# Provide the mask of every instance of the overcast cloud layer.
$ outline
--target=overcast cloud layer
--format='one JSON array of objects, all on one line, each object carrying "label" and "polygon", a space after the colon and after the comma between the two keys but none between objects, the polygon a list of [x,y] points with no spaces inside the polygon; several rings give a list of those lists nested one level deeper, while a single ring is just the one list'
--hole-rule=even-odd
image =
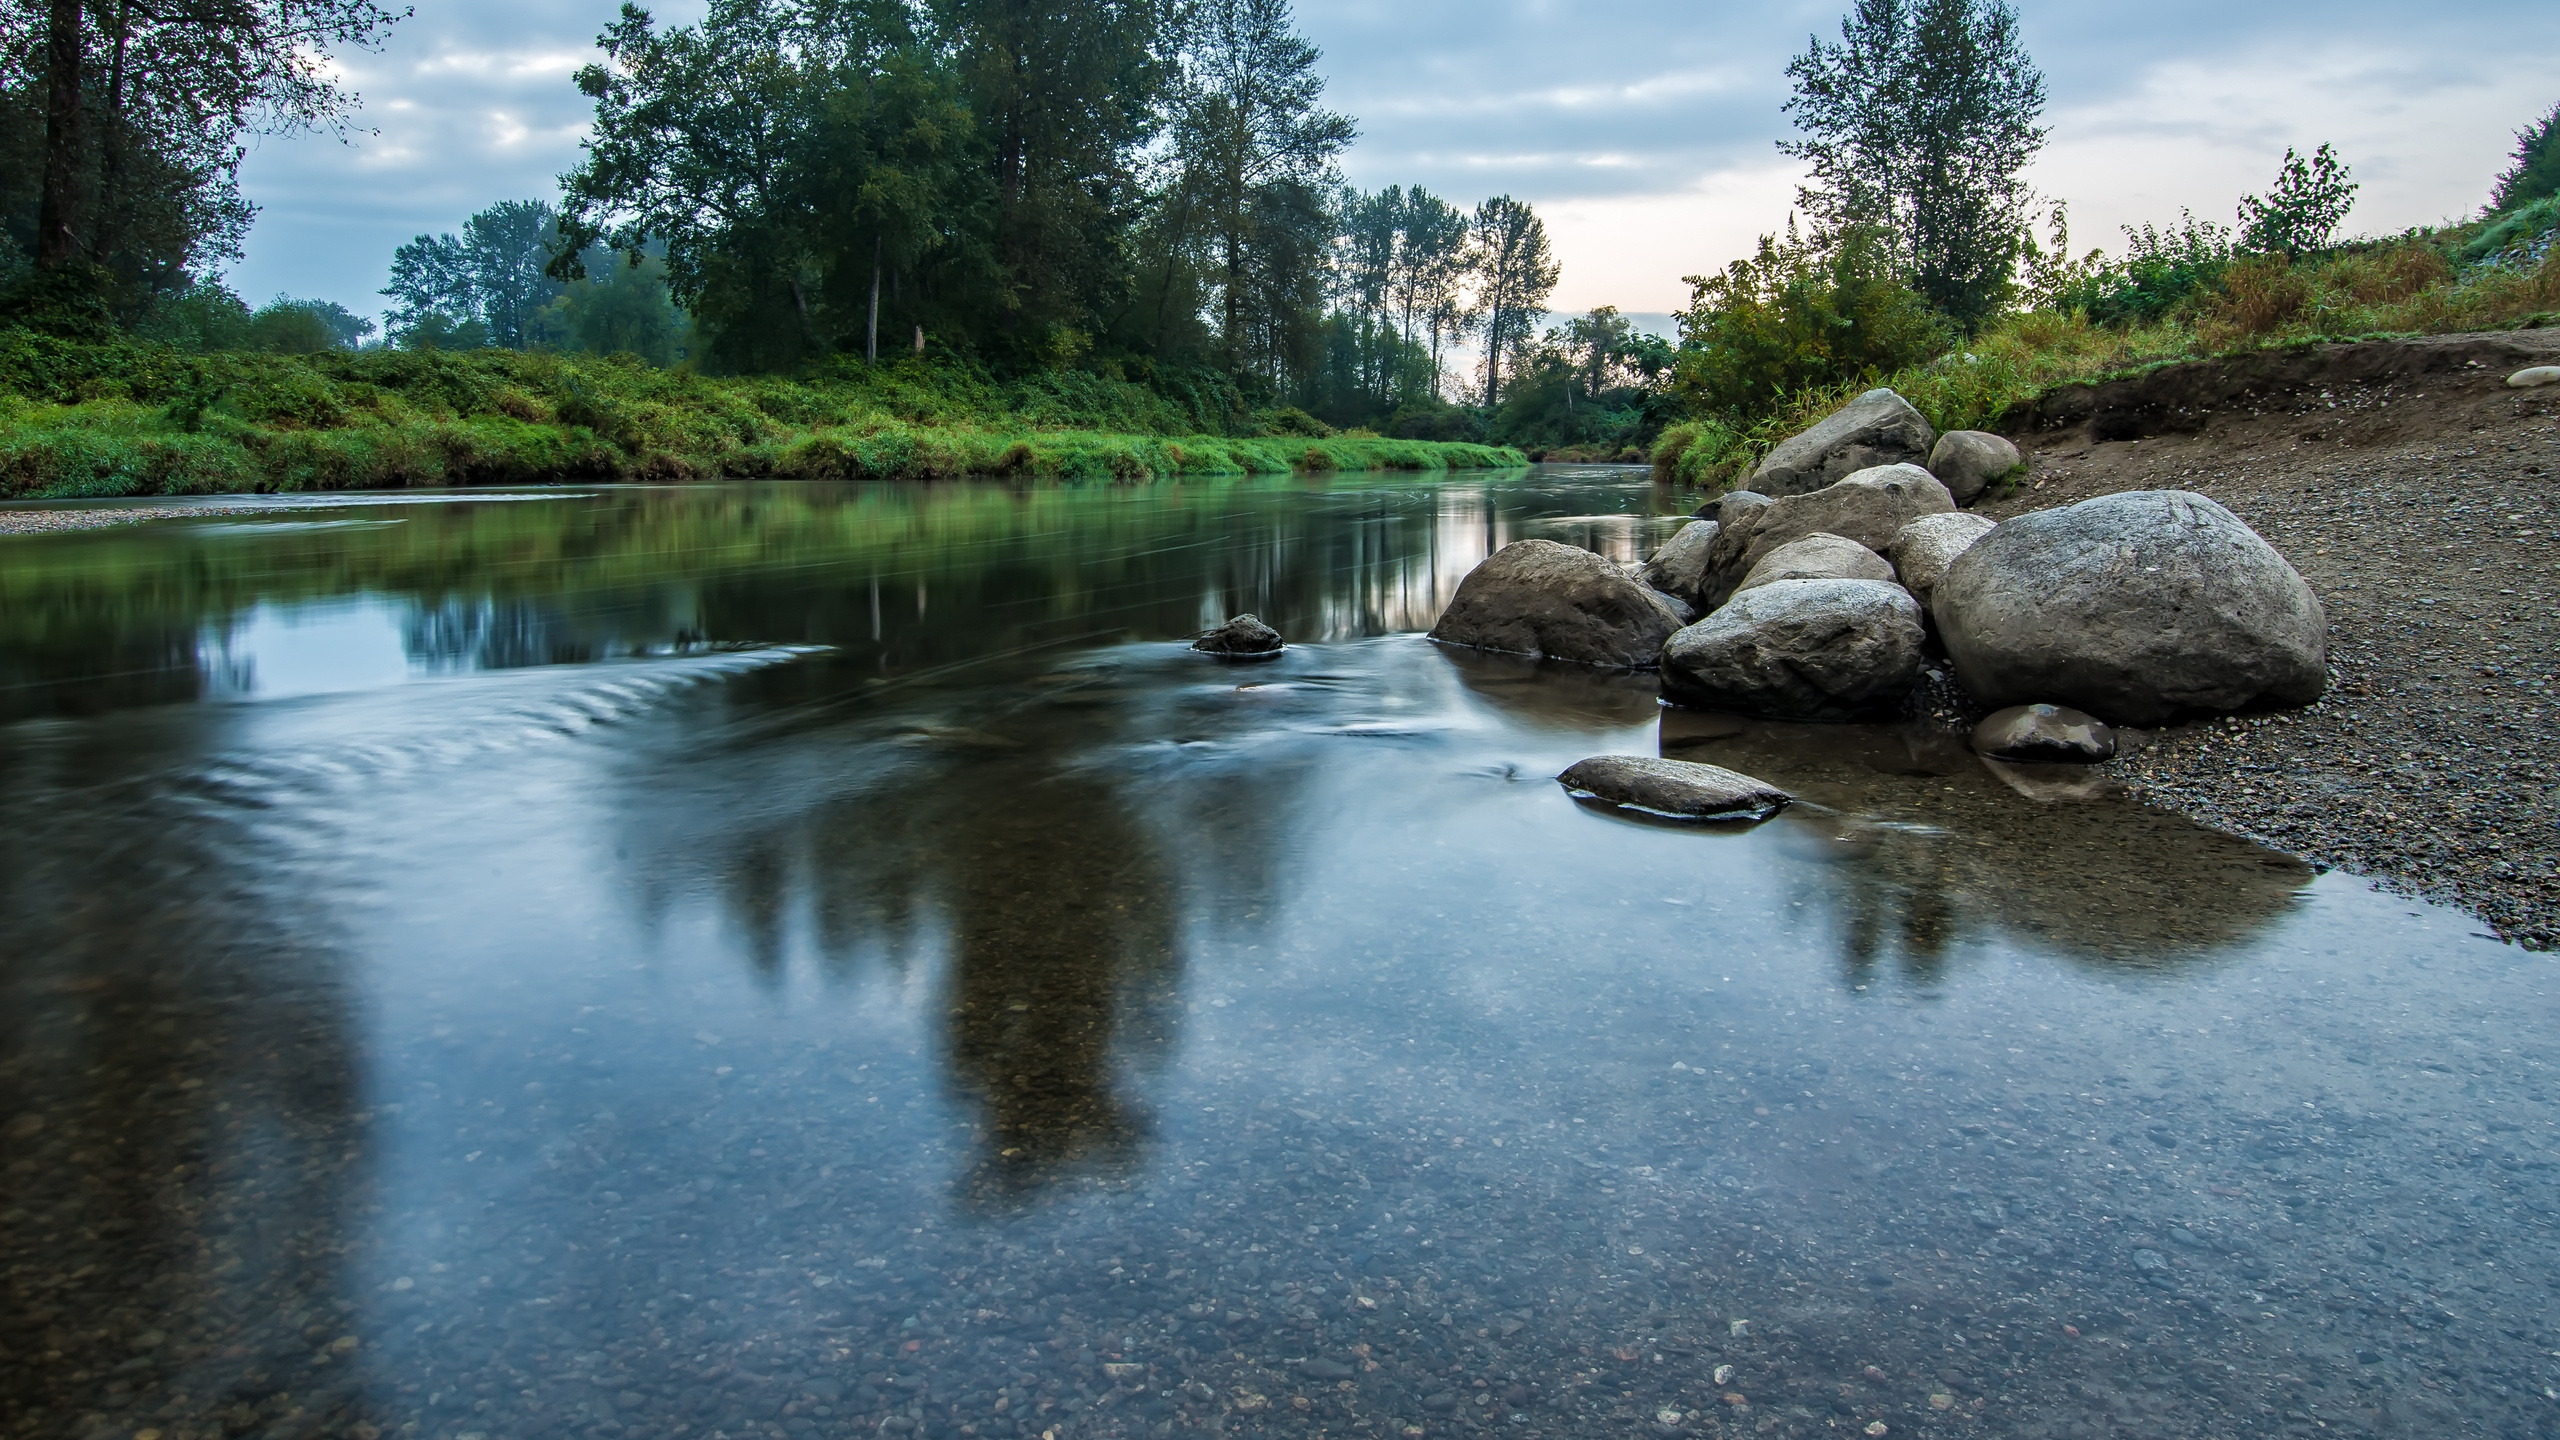
[{"label": "overcast cloud layer", "polygon": [[[1719,267],[1785,222],[1798,174],[1773,148],[1786,135],[1784,67],[1815,29],[1831,35],[1847,0],[1754,5],[1644,0],[1585,7],[1525,0],[1300,0],[1301,27],[1323,47],[1332,105],[1358,118],[1362,134],[1343,167],[1363,188],[1418,183],[1463,204],[1503,191],[1532,201],[1546,218],[1564,266],[1558,310],[1609,304],[1654,315],[1686,302],[1680,277]],[[2033,178],[2042,191],[2069,203],[2076,246],[2119,245],[2119,225],[2174,219],[2181,206],[2227,221],[2239,194],[2264,188],[2286,148],[2334,142],[2364,185],[2349,228],[2382,233],[2476,211],[2519,128],[2560,100],[2560,9],[2543,0],[2491,0],[2462,7],[2356,0],[2160,0],[2137,6],[2022,2],[2025,38],[2049,78],[2051,140]],[[588,106],[570,83],[616,0],[424,0],[381,53],[345,57],[371,135],[267,141],[251,153],[243,184],[263,209],[232,283],[255,302],[282,291],[375,312],[392,248],[415,233],[456,229],[469,212],[500,199],[556,196],[556,175],[575,164]],[[693,5],[658,11],[682,22]]]}]

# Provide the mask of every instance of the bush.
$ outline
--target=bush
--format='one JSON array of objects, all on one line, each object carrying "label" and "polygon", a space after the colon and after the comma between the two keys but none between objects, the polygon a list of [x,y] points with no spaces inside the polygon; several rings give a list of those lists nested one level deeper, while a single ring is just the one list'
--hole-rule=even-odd
[{"label": "bush", "polygon": [[2219,350],[2271,335],[2305,313],[2314,292],[2310,281],[2285,255],[2267,254],[2236,261],[2224,273],[2220,294],[2197,324],[2197,339],[2208,350]]},{"label": "bush", "polygon": [[1848,383],[1912,365],[1947,348],[1952,333],[1921,296],[1897,279],[1887,247],[1870,231],[1851,231],[1828,249],[1765,235],[1755,258],[1735,262],[1721,275],[1691,278],[1693,305],[1676,316],[1684,338],[1676,372],[1676,391],[1694,413],[1730,417],[1765,415],[1796,393]]}]

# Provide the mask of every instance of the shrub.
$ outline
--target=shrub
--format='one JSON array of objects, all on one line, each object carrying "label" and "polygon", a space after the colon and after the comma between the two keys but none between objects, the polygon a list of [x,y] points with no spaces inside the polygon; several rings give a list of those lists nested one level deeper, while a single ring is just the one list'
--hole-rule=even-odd
[{"label": "shrub", "polygon": [[1858,230],[1824,250],[1793,238],[1762,237],[1756,258],[1736,261],[1721,275],[1687,278],[1693,289],[1692,305],[1676,316],[1684,337],[1675,382],[1677,392],[1694,412],[1729,417],[1764,415],[1795,393],[1879,375],[1917,362],[1946,348],[1951,332],[1921,296],[1897,279],[1889,253],[1873,232]]},{"label": "shrub", "polygon": [[2218,350],[2271,335],[2304,313],[2314,293],[2310,279],[2283,255],[2267,254],[2236,261],[2225,272],[2220,294],[2197,324],[2197,339],[2207,350]]},{"label": "shrub", "polygon": [[2300,157],[2289,147],[2268,197],[2244,196],[2240,206],[2242,249],[2294,258],[2326,247],[2351,207],[2358,186],[2350,179],[2350,171],[2326,142],[2309,157]]}]

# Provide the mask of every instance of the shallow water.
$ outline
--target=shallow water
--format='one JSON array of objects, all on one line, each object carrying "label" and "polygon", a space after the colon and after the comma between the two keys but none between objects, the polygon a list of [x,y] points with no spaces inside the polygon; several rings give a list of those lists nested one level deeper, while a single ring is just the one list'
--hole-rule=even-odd
[{"label": "shallow water", "polygon": [[[1675,525],[1637,471],[1544,471],[1432,481],[1357,477],[1144,488],[714,486],[373,505],[0,541],[0,1125],[6,1125],[0,1420],[10,1435],[692,1436],[1661,1435],[2546,1434],[2555,1426],[2553,960],[2482,940],[2462,918],[2041,776],[1992,774],[1958,744],[1916,728],[1777,726],[1660,710],[1651,683],[1441,651],[1416,634],[1490,547],[1543,534],[1633,558]],[[1580,809],[1549,778],[1585,754],[1659,751],[1746,768],[1806,800],[1759,829],[1678,829]],[[1246,609],[1296,642],[1258,666],[1193,656],[1179,637]]]}]

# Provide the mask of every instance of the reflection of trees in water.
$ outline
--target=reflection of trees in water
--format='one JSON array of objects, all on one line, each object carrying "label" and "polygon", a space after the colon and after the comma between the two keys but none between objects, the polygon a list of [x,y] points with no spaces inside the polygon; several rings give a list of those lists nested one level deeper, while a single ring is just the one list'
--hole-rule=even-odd
[{"label": "reflection of trees in water", "polygon": [[354,1116],[360,1089],[353,1019],[336,988],[339,959],[325,936],[267,881],[290,864],[234,824],[135,795],[127,805],[92,793],[70,821],[53,814],[44,787],[23,787],[0,828],[0,918],[13,942],[0,993],[0,1121],[8,1126],[8,1220],[0,1226],[0,1258],[11,1279],[14,1332],[0,1348],[0,1428],[14,1434],[81,1434],[103,1415],[121,1431],[222,1414],[232,1434],[275,1423],[296,1433],[355,1424],[367,1382],[355,1355],[313,1359],[354,1327],[342,1271],[368,1151]]},{"label": "reflection of trees in water", "polygon": [[1911,980],[1941,979],[1952,947],[1971,938],[2000,934],[2089,967],[2120,974],[2187,964],[2232,951],[2284,917],[2312,872],[2301,862],[2260,846],[2115,798],[2041,803],[1988,773],[1960,737],[1924,726],[1794,725],[1667,710],[1659,734],[1662,754],[1728,766],[1776,783],[1806,800],[1775,822],[1818,878],[1812,896],[1835,918],[1848,984],[1862,983],[1889,959]]},{"label": "reflection of trees in water", "polygon": [[[955,1183],[967,1205],[1003,1207],[1067,1174],[1122,1171],[1141,1162],[1150,1123],[1129,1082],[1160,1069],[1177,1043],[1187,925],[1252,929],[1274,910],[1287,862],[1277,843],[1306,771],[1296,762],[1244,766],[1171,758],[1128,732],[1166,719],[1162,706],[1132,708],[1106,667],[1010,691],[1012,709],[972,712],[969,725],[867,718],[825,735],[799,731],[794,741],[825,749],[853,729],[874,738],[865,760],[844,762],[856,786],[815,798],[784,818],[673,842],[709,863],[748,960],[768,985],[780,983],[793,917],[805,917],[819,966],[838,979],[852,979],[868,959],[903,969],[927,942],[946,947],[942,1012],[946,1092],[975,1113],[974,1150]],[[1244,681],[1259,672],[1201,659],[1201,674]]]}]

